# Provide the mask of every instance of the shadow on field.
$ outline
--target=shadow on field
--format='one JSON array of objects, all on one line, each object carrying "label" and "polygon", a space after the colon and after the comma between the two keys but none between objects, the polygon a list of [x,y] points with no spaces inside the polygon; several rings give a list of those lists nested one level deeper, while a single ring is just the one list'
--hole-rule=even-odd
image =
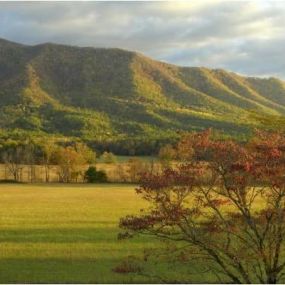
[{"label": "shadow on field", "polygon": [[100,261],[96,261],[96,258],[84,259],[51,259],[47,258],[43,259],[37,258],[32,258],[18,259],[11,258],[7,259],[0,259],[0,283],[82,283],[135,283],[133,282],[144,283],[150,281],[138,276],[134,281],[132,276],[123,275],[112,272],[112,268],[121,260],[117,259],[104,259],[100,258]]},{"label": "shadow on field", "polygon": [[[14,283],[31,284],[35,283],[39,284],[75,283],[79,284],[96,283],[109,283],[132,284],[130,283],[143,284],[147,283],[150,284],[161,283],[160,279],[154,276],[162,276],[171,283],[216,283],[217,281],[215,276],[211,274],[202,275],[198,274],[187,274],[187,266],[183,268],[180,264],[170,266],[164,262],[159,264],[155,263],[149,264],[146,268],[146,272],[150,272],[152,275],[126,274],[121,274],[115,273],[112,269],[121,263],[122,259],[110,256],[107,258],[78,258],[74,259],[68,258],[10,258],[0,259],[0,283]],[[201,264],[192,264],[191,266],[199,273]]]}]

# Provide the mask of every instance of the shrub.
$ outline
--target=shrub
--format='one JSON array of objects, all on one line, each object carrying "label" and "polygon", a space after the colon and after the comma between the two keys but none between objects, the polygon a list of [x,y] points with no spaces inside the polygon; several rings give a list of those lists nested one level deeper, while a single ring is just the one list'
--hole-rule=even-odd
[{"label": "shrub", "polygon": [[96,167],[92,166],[88,168],[88,169],[85,173],[85,180],[89,183],[103,182],[107,182],[107,176],[105,172],[106,171],[97,171]]},{"label": "shrub", "polygon": [[141,273],[142,269],[142,268],[138,262],[138,261],[135,257],[131,256],[129,256],[114,268],[113,267],[113,272],[119,273],[120,274],[137,273]]},{"label": "shrub", "polygon": [[115,163],[117,162],[117,158],[116,157],[113,153],[109,152],[104,152],[101,157],[102,161],[105,163]]}]

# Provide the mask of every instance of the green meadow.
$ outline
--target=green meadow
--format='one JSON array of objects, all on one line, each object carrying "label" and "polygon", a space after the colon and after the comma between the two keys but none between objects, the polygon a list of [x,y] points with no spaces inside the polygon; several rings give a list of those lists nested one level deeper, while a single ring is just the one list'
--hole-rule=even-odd
[{"label": "green meadow", "polygon": [[[137,212],[146,204],[136,194],[132,185],[109,184],[92,186],[86,185],[56,185],[2,184],[0,190],[0,283],[149,283],[162,282],[156,276],[160,276],[171,282],[201,282],[206,280],[215,281],[214,277],[197,274],[191,275],[189,281],[189,264],[184,266],[170,262],[166,259],[153,260],[142,265],[144,274],[124,274],[113,272],[115,268],[128,258],[142,258],[144,249],[157,249],[162,247],[162,242],[154,239],[143,237],[121,241],[116,238],[119,231],[118,224],[120,217]],[[192,270],[200,272],[192,265]],[[186,281],[183,276],[188,276]]]}]

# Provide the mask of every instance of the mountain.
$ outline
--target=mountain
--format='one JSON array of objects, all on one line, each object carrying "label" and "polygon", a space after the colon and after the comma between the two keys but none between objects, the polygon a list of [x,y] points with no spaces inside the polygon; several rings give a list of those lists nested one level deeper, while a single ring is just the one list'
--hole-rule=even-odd
[{"label": "mountain", "polygon": [[253,110],[261,114],[285,115],[285,82],[275,78],[260,78],[246,77],[219,69],[210,69],[201,67],[181,67],[153,60],[141,54],[119,49],[85,48],[46,43],[34,46],[27,46],[0,39],[0,128],[4,131],[20,130],[37,134],[50,134],[69,137],[78,137],[90,141],[101,141],[133,137],[166,137],[184,130],[199,130],[210,127],[232,134],[244,134],[255,124],[250,115]]}]

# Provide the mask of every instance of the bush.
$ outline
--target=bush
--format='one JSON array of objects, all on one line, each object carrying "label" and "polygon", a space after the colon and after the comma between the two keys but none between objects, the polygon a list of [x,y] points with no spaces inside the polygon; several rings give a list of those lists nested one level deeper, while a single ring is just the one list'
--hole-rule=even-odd
[{"label": "bush", "polygon": [[126,260],[124,260],[114,268],[113,267],[113,272],[115,272],[121,274],[136,273],[140,273],[142,272],[142,268],[140,264],[138,259],[132,256],[128,256]]},{"label": "bush", "polygon": [[112,164],[110,163],[115,163],[117,162],[117,158],[116,157],[113,153],[109,152],[104,152],[101,157],[102,161],[105,163]]},{"label": "bush", "polygon": [[89,169],[85,172],[85,180],[89,183],[107,182],[107,176],[105,172],[106,171],[97,171],[96,167],[91,166],[91,167],[87,168]]}]

